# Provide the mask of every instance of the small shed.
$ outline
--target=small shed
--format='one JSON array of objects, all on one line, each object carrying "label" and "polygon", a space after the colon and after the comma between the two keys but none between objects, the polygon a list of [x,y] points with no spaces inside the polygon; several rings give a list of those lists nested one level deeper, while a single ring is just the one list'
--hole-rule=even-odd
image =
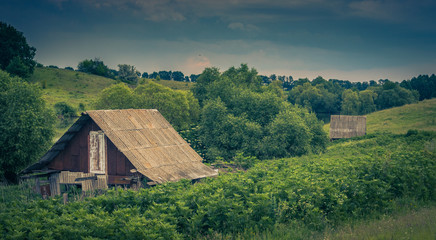
[{"label": "small shed", "polygon": [[[127,109],[125,110],[99,110],[83,112],[81,116],[38,162],[26,168],[22,173],[34,176],[47,176],[49,184],[50,195],[57,195],[61,193],[62,185],[75,185],[85,190],[91,190],[105,188],[112,185],[137,185],[144,180],[150,185],[183,179],[198,179],[217,175],[218,172],[203,164],[201,158],[156,109]],[[44,191],[48,191],[46,186]]]},{"label": "small shed", "polygon": [[366,134],[366,116],[358,116],[338,115],[331,115],[330,128],[330,139],[334,139],[349,138],[358,136],[362,136]]}]

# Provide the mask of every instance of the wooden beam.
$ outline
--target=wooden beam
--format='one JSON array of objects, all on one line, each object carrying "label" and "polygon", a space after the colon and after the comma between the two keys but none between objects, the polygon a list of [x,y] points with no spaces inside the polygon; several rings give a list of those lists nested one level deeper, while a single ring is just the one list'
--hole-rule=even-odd
[{"label": "wooden beam", "polygon": [[76,178],[75,180],[76,182],[80,181],[91,180],[97,180],[97,176],[95,174],[94,176],[86,177]]}]

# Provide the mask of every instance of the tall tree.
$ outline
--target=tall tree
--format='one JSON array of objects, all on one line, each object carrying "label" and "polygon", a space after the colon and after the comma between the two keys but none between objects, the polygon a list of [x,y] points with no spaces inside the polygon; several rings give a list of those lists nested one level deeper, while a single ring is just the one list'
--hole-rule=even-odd
[{"label": "tall tree", "polygon": [[11,74],[17,76],[25,78],[29,77],[33,73],[36,63],[33,59],[35,55],[36,49],[28,45],[23,33],[18,31],[12,26],[3,22],[0,22],[0,69],[5,70]]},{"label": "tall tree", "polygon": [[238,152],[261,158],[281,157],[299,155],[310,152],[318,152],[325,149],[326,136],[323,132],[321,123],[316,119],[315,115],[310,113],[306,110],[297,111],[286,103],[282,87],[277,87],[275,83],[264,87],[262,80],[255,69],[249,69],[247,65],[243,64],[238,68],[232,67],[221,74],[216,68],[206,68],[198,79],[193,91],[203,106],[199,127],[200,131],[200,139],[206,149],[205,156],[208,161],[214,161],[218,156],[227,160],[232,159]]},{"label": "tall tree", "polygon": [[37,85],[28,84],[19,78],[14,78],[5,72],[0,70],[0,169],[0,178],[4,177],[11,182],[15,182],[17,174],[25,167],[39,158],[48,148],[51,144],[51,141],[54,134],[54,128],[55,118],[53,112],[48,109],[42,96],[42,92]]},{"label": "tall tree", "polygon": [[353,91],[349,89],[348,89],[343,92],[342,97],[342,101],[341,114],[348,115],[357,115],[360,113],[361,105],[358,92]]},{"label": "tall tree", "polygon": [[138,72],[135,67],[127,64],[119,64],[118,66],[119,68],[118,73],[118,77],[121,81],[132,84],[137,84],[139,78],[138,73]]}]

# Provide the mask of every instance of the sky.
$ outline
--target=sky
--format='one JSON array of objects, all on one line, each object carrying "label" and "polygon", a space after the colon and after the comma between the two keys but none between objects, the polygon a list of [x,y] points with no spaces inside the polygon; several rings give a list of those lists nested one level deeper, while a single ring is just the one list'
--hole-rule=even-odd
[{"label": "sky", "polygon": [[328,79],[363,81],[385,79],[400,81],[422,74],[436,74],[436,0],[357,0],[353,1],[337,0],[143,0],[0,0],[0,21],[10,24],[23,33],[29,44],[37,49],[35,59],[42,64],[77,68],[78,63],[85,59],[101,58],[110,68],[117,69],[118,64],[133,64],[138,71],[151,73],[155,71],[181,71],[186,75],[201,73],[207,67],[218,67],[222,72],[233,66],[237,67],[243,63],[267,76],[272,74],[313,79],[319,76]]}]

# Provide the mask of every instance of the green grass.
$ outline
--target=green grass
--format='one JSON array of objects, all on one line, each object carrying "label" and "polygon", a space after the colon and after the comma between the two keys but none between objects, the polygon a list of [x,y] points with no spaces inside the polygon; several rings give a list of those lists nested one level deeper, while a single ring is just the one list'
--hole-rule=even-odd
[{"label": "green grass", "polygon": [[[49,105],[52,106],[56,103],[64,101],[77,108],[80,103],[85,104],[86,109],[90,110],[94,109],[93,104],[100,92],[111,85],[117,83],[117,81],[112,79],[85,73],[63,69],[58,69],[42,67],[43,68],[36,68],[30,80],[31,82],[39,84],[42,86],[45,85],[45,89],[43,89],[44,97]],[[175,90],[187,90],[191,89],[194,83],[181,82],[166,80],[160,80],[158,81],[150,79],[143,79],[143,81],[153,81],[157,83],[168,87]]]},{"label": "green grass", "polygon": [[[155,80],[153,79],[154,82],[168,87],[174,90],[183,90],[187,91],[191,89],[193,87],[195,83],[187,82],[181,82],[169,80]],[[146,79],[149,81],[152,79]]]},{"label": "green grass", "polygon": [[436,98],[425,100],[414,104],[410,104],[403,106],[372,113],[367,116],[367,132],[372,133],[376,131],[386,131],[399,134],[406,133],[409,129],[413,129],[431,131],[436,131]]},{"label": "green grass", "polygon": [[93,109],[92,103],[93,103],[101,90],[115,83],[115,80],[85,73],[63,69],[43,68],[36,68],[31,80],[32,82],[40,84],[41,86],[46,85],[45,89],[43,89],[44,97],[49,105],[53,106],[55,103],[63,101],[68,103],[77,108],[80,103],[85,104],[86,109]]},{"label": "green grass", "polygon": [[[53,107],[57,102],[66,102],[78,110],[80,104],[84,104],[86,110],[94,110],[94,104],[100,92],[113,84],[117,83],[117,81],[112,79],[90,74],[70,70],[42,67],[40,68],[36,68],[30,80],[33,83],[39,84],[43,89],[43,96],[49,106]],[[181,82],[165,80],[142,79],[141,81],[144,82],[153,81],[157,83],[168,87],[175,90],[182,90],[187,91],[192,87],[194,83]],[[54,140],[59,139],[64,134],[74,121],[72,121],[69,125],[57,126]]]},{"label": "green grass", "polygon": [[389,239],[401,239],[432,240],[436,239],[436,206],[430,206],[415,210],[410,210],[397,214],[381,217],[381,219],[369,221],[365,221],[360,223],[343,226],[336,230],[329,230],[323,233],[321,239],[349,240],[372,239],[376,240]]},{"label": "green grass", "polygon": [[[432,131],[436,131],[436,98],[422,101],[416,103],[375,112],[367,115],[367,133],[373,133],[378,131],[395,133],[398,134],[404,134],[410,129]],[[329,132],[330,124],[324,124],[324,131]]]},{"label": "green grass", "polygon": [[[287,225],[279,224],[274,227],[271,231],[258,232],[248,231],[237,236],[236,239],[251,239],[255,240],[260,239],[275,239],[279,240],[284,239],[326,240],[382,240],[389,239],[428,240],[432,240],[436,239],[436,206],[432,205],[419,207],[409,205],[397,210],[391,214],[378,216],[377,218],[362,220],[354,220],[353,222],[339,226],[336,229],[332,228],[328,228],[322,232],[318,232],[308,229],[304,225],[295,223]],[[215,234],[217,235],[207,239],[235,239],[235,236]]]}]

